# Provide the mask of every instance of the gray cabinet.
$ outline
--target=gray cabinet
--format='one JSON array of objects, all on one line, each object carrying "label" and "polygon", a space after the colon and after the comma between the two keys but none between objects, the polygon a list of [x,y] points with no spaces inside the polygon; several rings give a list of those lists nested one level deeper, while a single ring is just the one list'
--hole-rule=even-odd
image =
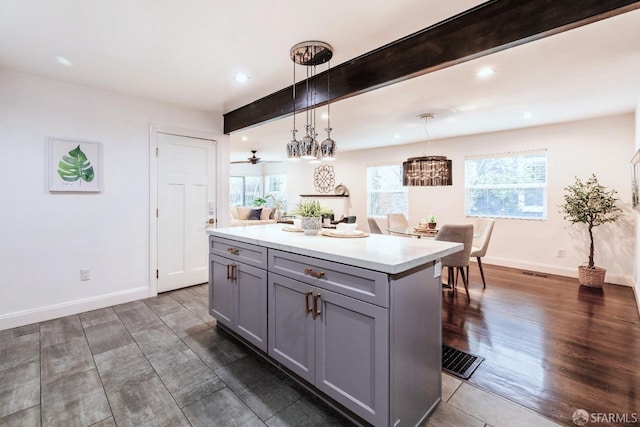
[{"label": "gray cabinet", "polygon": [[209,306],[210,313],[221,324],[231,329],[247,341],[263,351],[267,352],[267,271],[232,259],[233,250],[228,257],[210,254],[210,273]]},{"label": "gray cabinet", "polygon": [[269,272],[269,355],[274,359],[313,385],[319,390],[351,410],[367,421],[375,425],[385,425],[388,421],[389,384],[388,335],[388,309],[358,300],[324,288]]},{"label": "gray cabinet", "polygon": [[269,358],[347,410],[351,415],[375,426],[418,426],[438,404],[441,394],[441,296],[439,273],[434,261],[421,263],[396,275],[350,265],[347,258],[341,263],[294,252],[296,248],[291,246],[287,252],[280,244],[275,248],[215,236],[211,236],[210,251],[210,311],[222,326],[267,354]]}]

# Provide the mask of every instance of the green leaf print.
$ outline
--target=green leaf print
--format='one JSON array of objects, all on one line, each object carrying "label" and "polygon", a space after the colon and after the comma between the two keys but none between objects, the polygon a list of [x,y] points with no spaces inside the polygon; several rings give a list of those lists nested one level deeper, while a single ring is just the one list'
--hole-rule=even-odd
[{"label": "green leaf print", "polygon": [[93,167],[78,145],[75,149],[71,150],[68,155],[64,155],[58,165],[58,174],[65,182],[74,182],[80,180],[80,179],[86,182],[91,182],[94,178],[94,172]]}]

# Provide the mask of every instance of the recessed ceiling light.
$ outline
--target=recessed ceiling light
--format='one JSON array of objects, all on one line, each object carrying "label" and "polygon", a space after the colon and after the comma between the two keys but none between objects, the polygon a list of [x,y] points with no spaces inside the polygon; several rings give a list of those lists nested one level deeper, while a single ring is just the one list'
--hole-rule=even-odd
[{"label": "recessed ceiling light", "polygon": [[534,115],[533,113],[529,112],[525,112],[521,114],[521,117],[524,119],[531,119]]},{"label": "recessed ceiling light", "polygon": [[494,74],[496,72],[490,67],[483,67],[475,73],[477,77],[482,78],[486,78]]},{"label": "recessed ceiling light", "polygon": [[71,61],[66,58],[62,56],[56,56],[56,61],[60,64],[67,67],[71,67],[73,65]]},{"label": "recessed ceiling light", "polygon": [[240,72],[236,74],[234,78],[236,82],[240,83],[244,83],[248,81],[249,80],[249,76],[247,74]]},{"label": "recessed ceiling light", "polygon": [[327,120],[329,117],[328,113],[323,113],[321,116],[321,117],[323,120]]},{"label": "recessed ceiling light", "polygon": [[394,139],[399,139],[400,137],[400,135],[399,134],[395,134],[394,137]]},{"label": "recessed ceiling light", "polygon": [[243,141],[247,141],[248,139],[249,138],[245,135],[246,136],[242,136],[241,139]]}]

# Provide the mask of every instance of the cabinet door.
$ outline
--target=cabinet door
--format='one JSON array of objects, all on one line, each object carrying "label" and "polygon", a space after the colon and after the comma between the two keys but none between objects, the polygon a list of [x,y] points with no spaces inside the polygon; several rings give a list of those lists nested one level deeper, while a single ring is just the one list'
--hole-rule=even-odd
[{"label": "cabinet door", "polygon": [[316,387],[369,422],[375,425],[387,425],[389,421],[389,395],[388,310],[381,307],[328,291],[316,289],[313,296],[321,310],[315,321],[316,335]]},{"label": "cabinet door", "polygon": [[311,308],[311,294],[314,287],[276,274],[269,273],[268,277],[269,335],[269,355],[307,381],[313,383],[315,378],[315,344],[314,321],[311,311],[307,312],[305,300]]},{"label": "cabinet door", "polygon": [[233,329],[234,309],[234,286],[233,281],[228,278],[229,271],[227,265],[232,264],[232,261],[216,255],[210,255],[210,278],[209,282],[210,292],[209,310],[211,315],[216,318],[218,322],[228,327]]},{"label": "cabinet door", "polygon": [[234,329],[238,334],[257,347],[267,353],[267,271],[244,264],[237,264],[234,286],[235,286]]}]

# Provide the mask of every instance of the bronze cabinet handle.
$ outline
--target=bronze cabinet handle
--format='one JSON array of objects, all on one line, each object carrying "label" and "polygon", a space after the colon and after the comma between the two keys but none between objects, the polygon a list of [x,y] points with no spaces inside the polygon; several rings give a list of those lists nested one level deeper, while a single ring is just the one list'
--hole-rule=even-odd
[{"label": "bronze cabinet handle", "polygon": [[321,271],[320,272],[314,271],[314,270],[310,268],[306,268],[304,271],[306,272],[304,273],[312,276],[316,278],[320,278],[324,277],[325,273]]},{"label": "bronze cabinet handle", "polygon": [[236,269],[236,265],[232,264],[227,264],[227,279],[230,280],[236,280],[235,273]]},{"label": "bronze cabinet handle", "polygon": [[227,250],[230,254],[237,255],[239,254],[239,249],[233,248],[227,248]]},{"label": "bronze cabinet handle", "polygon": [[305,297],[305,314],[306,314],[312,311],[309,304],[309,296],[312,295],[312,291],[308,291],[304,293]]},{"label": "bronze cabinet handle", "polygon": [[313,296],[313,317],[314,319],[320,315],[322,313],[321,312],[318,305],[318,300],[320,299],[321,295],[322,294],[317,294]]}]

